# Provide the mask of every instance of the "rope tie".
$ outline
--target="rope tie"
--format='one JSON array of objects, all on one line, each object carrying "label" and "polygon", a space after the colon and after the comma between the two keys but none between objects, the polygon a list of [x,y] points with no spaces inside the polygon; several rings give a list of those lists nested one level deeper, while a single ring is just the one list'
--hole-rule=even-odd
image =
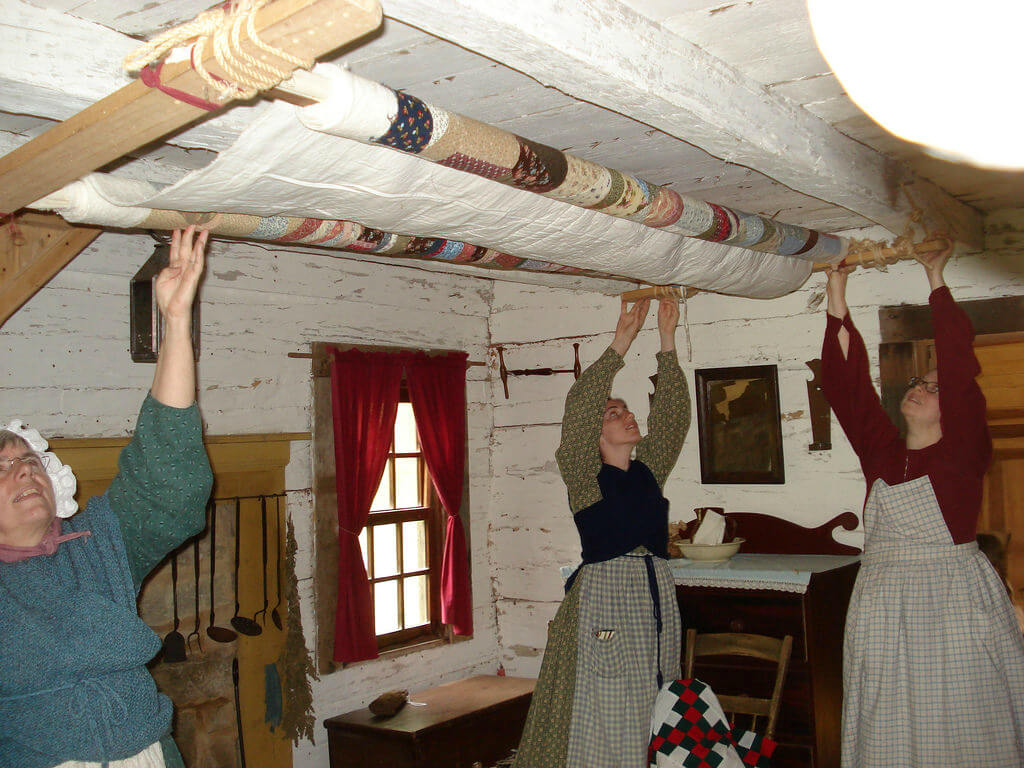
[{"label": "rope tie", "polygon": [[[124,58],[123,67],[127,72],[139,72],[153,62],[161,60],[172,49],[192,43],[192,64],[195,71],[216,94],[219,101],[252,98],[261,91],[275,86],[291,75],[292,70],[252,56],[244,48],[243,29],[249,42],[261,51],[296,67],[309,69],[313,64],[314,58],[305,59],[275,47],[261,40],[255,28],[254,16],[271,0],[236,0],[201,13],[192,21],[162,33]],[[228,77],[223,79],[212,75],[203,64],[203,59],[209,45],[214,59]]]}]

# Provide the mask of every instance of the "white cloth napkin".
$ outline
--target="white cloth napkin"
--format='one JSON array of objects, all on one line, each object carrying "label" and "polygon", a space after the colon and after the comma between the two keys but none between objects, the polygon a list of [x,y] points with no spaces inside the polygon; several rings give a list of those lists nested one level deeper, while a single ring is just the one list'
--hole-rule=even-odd
[{"label": "white cloth napkin", "polygon": [[705,513],[702,521],[693,537],[693,544],[712,545],[723,543],[725,528],[725,520],[724,516],[708,509]]}]

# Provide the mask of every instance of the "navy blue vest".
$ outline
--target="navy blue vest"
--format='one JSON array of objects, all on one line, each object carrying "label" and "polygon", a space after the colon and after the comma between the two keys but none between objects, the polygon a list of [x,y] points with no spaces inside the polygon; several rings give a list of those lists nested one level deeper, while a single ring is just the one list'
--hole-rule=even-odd
[{"label": "navy blue vest", "polygon": [[[575,514],[574,519],[581,539],[583,564],[601,562],[627,554],[642,545],[659,558],[667,558],[668,522],[668,501],[664,498],[650,469],[640,461],[633,460],[626,471],[604,463],[597,477],[602,496],[601,500]],[[575,579],[578,570],[568,578],[565,587],[567,593]]]},{"label": "navy blue vest", "polygon": [[602,495],[601,500],[577,513],[574,518],[582,542],[582,559],[584,563],[605,561],[630,552],[640,546],[644,546],[653,554],[667,559],[668,501],[664,498],[650,469],[640,461],[634,460],[626,471],[607,464],[603,464],[597,478]]}]

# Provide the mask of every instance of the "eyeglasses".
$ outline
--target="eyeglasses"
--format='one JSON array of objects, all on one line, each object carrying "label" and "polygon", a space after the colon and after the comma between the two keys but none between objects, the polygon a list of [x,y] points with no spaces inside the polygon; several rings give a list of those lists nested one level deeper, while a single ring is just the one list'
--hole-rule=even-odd
[{"label": "eyeglasses", "polygon": [[938,393],[939,389],[938,383],[928,381],[920,377],[914,376],[909,379],[907,388],[910,389],[921,386],[929,393],[934,394]]},{"label": "eyeglasses", "polygon": [[45,472],[50,462],[50,457],[32,453],[19,457],[0,457],[0,475],[4,475],[8,473],[13,469],[16,462],[22,463],[26,465],[34,472]]}]

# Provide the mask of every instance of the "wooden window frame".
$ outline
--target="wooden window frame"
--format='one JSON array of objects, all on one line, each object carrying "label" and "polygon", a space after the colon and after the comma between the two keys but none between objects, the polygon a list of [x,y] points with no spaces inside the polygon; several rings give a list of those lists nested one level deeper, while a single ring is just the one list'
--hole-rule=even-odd
[{"label": "wooden window frame", "polygon": [[[321,342],[311,343],[313,388],[312,425],[313,547],[313,590],[315,625],[315,655],[318,674],[325,675],[342,669],[347,665],[333,660],[334,630],[337,599],[338,539],[337,508],[330,371],[330,349],[359,349],[370,352],[400,352],[419,351],[444,353],[450,350],[438,350]],[[386,644],[379,644],[378,652],[383,656],[409,652],[433,645],[453,643],[470,638],[456,637],[450,627],[440,622],[440,608],[438,604],[436,632],[424,632],[406,637],[394,637]],[[429,479],[425,476],[424,481],[430,491],[424,498],[434,513],[435,526],[430,545],[435,563],[440,567],[442,563],[447,517]],[[468,555],[473,551],[470,520],[468,465],[467,461],[460,517],[463,521]],[[440,572],[437,573],[436,590],[440,602]],[[472,584],[472,563],[469,559],[470,579]]]},{"label": "wooden window frame", "polygon": [[[370,512],[365,528],[367,545],[365,556],[372,597],[377,583],[399,581],[398,598],[399,615],[404,625],[404,579],[413,576],[428,575],[428,624],[376,635],[379,653],[446,637],[446,631],[441,619],[440,585],[443,554],[443,527],[444,511],[433,488],[422,452],[396,452],[392,441],[385,471],[393,500],[397,499],[396,458],[418,458],[417,474],[423,505]],[[371,575],[373,570],[373,541],[372,528],[396,523],[396,543],[399,565],[399,573],[378,578]],[[415,571],[404,572],[401,522],[425,521],[427,568]],[[404,377],[398,403],[410,403]],[[375,610],[376,602],[371,598],[371,604]]]}]

